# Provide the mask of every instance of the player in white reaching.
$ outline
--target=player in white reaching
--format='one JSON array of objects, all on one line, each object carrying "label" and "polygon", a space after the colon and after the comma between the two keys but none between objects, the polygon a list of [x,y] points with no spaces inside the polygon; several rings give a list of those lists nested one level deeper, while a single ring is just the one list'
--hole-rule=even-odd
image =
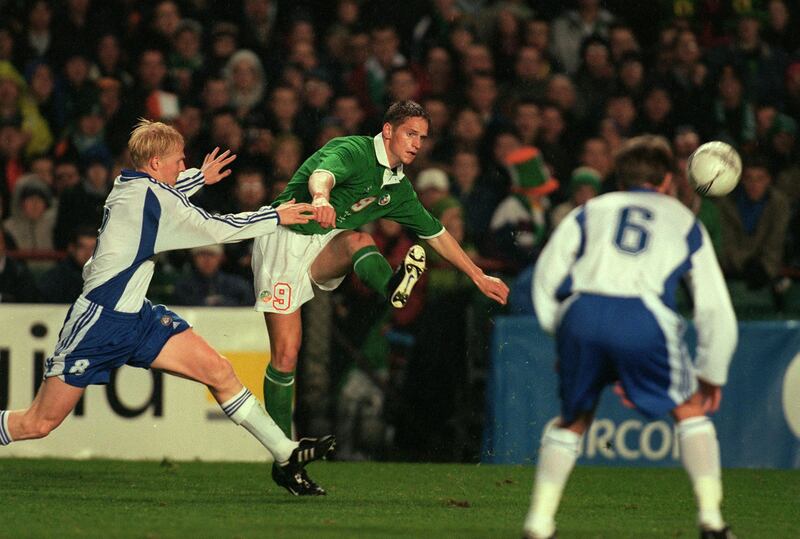
[{"label": "player in white reaching", "polygon": [[275,210],[267,205],[254,212],[214,216],[195,206],[186,198],[205,184],[217,183],[231,172],[224,168],[236,158],[227,151],[218,155],[218,148],[205,158],[202,168],[185,170],[183,137],[172,127],[143,119],[133,131],[128,145],[135,170],[123,170],[107,199],[95,253],[83,269],[84,285],[82,293],[69,310],[54,353],[46,360],[45,378],[31,406],[25,410],[0,411],[0,445],[48,436],[71,412],[89,384],[108,384],[110,371],[125,364],[164,371],[205,384],[224,411],[237,424],[243,426],[268,449],[289,479],[283,486],[296,495],[306,489],[303,465],[326,455],[335,444],[332,436],[295,442],[287,438],[258,401],[237,378],[229,362],[193,331],[188,323],[162,305],[153,305],[144,297],[154,271],[153,255],[164,251],[237,241],[274,232],[279,225],[305,224],[313,217],[312,205],[288,203]]}]

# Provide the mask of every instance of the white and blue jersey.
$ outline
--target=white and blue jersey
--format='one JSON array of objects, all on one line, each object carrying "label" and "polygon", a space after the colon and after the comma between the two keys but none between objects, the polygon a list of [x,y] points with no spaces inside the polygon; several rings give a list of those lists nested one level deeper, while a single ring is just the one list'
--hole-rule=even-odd
[{"label": "white and blue jersey", "polygon": [[[674,198],[648,190],[609,193],[596,198],[570,213],[555,231],[538,259],[533,281],[533,301],[541,327],[556,336],[561,384],[562,416],[568,423],[581,412],[593,411],[603,387],[618,378],[636,407],[648,416],[659,416],[683,402],[697,389],[697,377],[716,385],[724,385],[737,338],[736,321],[729,294],[706,229],[687,208]],[[683,341],[684,321],[676,311],[676,293],[681,280],[686,283],[693,300],[698,339],[696,360],[693,364]]]},{"label": "white and blue jersey", "polygon": [[188,169],[180,175],[174,187],[157,181],[145,173],[125,169],[116,179],[104,206],[104,214],[95,252],[83,269],[84,287],[81,295],[68,312],[55,352],[46,362],[45,377],[58,376],[72,385],[83,387],[92,383],[106,383],[111,369],[127,363],[142,367],[148,366],[171,336],[190,327],[187,323],[163,306],[152,306],[145,296],[154,272],[153,256],[160,252],[243,240],[273,232],[279,224],[278,213],[268,205],[254,212],[213,216],[187,199],[204,184],[204,177],[198,169]]}]

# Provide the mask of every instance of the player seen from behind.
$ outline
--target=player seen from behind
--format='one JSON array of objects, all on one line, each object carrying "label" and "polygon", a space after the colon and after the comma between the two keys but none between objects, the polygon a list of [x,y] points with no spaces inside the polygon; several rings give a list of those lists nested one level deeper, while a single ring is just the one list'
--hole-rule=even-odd
[{"label": "player seen from behind", "polygon": [[[624,401],[651,419],[670,411],[676,422],[681,461],[691,480],[698,505],[698,522],[702,538],[733,538],[720,513],[722,494],[719,447],[713,422],[705,415],[717,411],[737,340],[737,326],[728,291],[707,232],[694,215],[677,200],[664,194],[672,181],[673,155],[665,139],[648,135],[629,140],[617,154],[615,168],[622,191],[603,195],[572,211],[558,227],[538,259],[533,280],[533,301],[541,327],[556,336],[562,417],[543,434],[532,498],[524,529],[528,538],[546,538],[555,535],[555,515],[564,486],[577,458],[583,433],[589,428],[603,388],[619,380]],[[698,339],[696,362],[694,366],[683,339],[685,323],[676,310],[676,291],[681,280],[685,282],[693,300]]]}]

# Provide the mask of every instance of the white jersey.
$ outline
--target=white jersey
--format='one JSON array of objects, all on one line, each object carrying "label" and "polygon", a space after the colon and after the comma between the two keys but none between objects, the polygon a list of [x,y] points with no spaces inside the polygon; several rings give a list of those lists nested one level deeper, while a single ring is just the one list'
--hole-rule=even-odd
[{"label": "white jersey", "polygon": [[570,213],[555,231],[538,259],[533,280],[533,299],[540,325],[547,331],[553,333],[558,322],[562,302],[577,294],[588,293],[613,297],[641,298],[645,304],[657,301],[676,311],[676,293],[680,281],[685,279],[694,302],[694,316],[698,338],[696,366],[702,379],[720,386],[726,382],[729,363],[736,346],[737,325],[729,294],[709,237],[704,227],[684,205],[674,198],[647,190],[608,193],[593,199]]},{"label": "white jersey", "polygon": [[92,302],[117,312],[134,313],[141,309],[154,271],[153,255],[161,252],[221,243],[230,243],[274,232],[279,223],[278,213],[268,205],[257,211],[223,215],[212,215],[191,203],[187,198],[204,185],[204,175],[197,169],[189,169],[180,174],[174,187],[157,181],[143,172],[123,170],[121,176],[117,177],[105,204],[102,224],[99,232],[96,250],[83,269],[84,285],[82,295]]}]

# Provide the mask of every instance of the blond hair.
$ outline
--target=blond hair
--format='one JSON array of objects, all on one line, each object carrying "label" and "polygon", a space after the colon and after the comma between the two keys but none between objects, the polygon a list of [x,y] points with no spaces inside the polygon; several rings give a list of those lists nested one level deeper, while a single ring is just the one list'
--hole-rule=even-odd
[{"label": "blond hair", "polygon": [[160,122],[155,122],[141,118],[132,131],[128,144],[131,162],[138,169],[144,167],[150,159],[156,156],[163,156],[184,145],[184,140],[181,134],[173,127]]}]

